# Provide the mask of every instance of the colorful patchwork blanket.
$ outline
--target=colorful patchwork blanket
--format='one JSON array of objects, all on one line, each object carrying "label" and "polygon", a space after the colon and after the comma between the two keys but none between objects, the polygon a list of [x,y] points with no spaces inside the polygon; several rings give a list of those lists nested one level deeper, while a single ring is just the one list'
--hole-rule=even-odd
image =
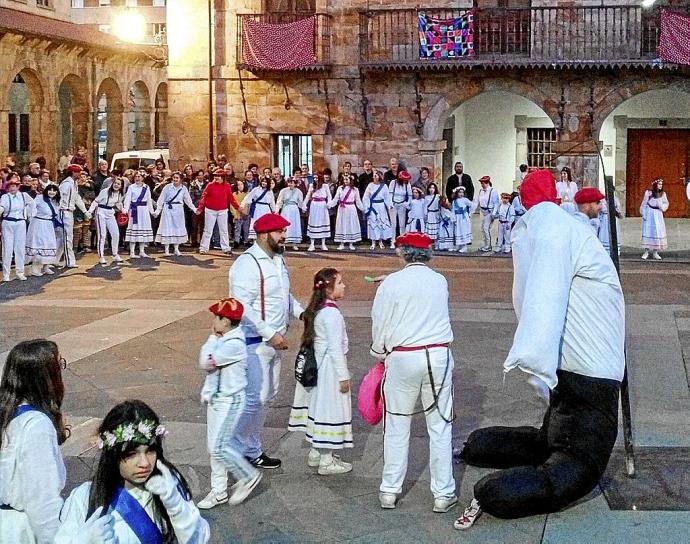
[{"label": "colorful patchwork blanket", "polygon": [[423,13],[418,14],[418,23],[420,46],[419,53],[420,59],[448,59],[474,55],[473,41],[474,35],[474,14],[472,10],[459,17],[451,19],[437,19],[427,16]]}]

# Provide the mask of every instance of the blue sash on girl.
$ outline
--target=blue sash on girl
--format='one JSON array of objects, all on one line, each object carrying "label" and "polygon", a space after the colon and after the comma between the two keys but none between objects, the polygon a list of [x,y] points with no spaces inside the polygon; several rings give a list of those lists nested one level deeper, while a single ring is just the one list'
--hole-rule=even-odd
[{"label": "blue sash on girl", "polygon": [[162,544],[163,540],[161,532],[139,502],[122,487],[119,487],[114,493],[113,498],[110,505],[110,509],[116,511],[135,534],[142,544]]},{"label": "blue sash on girl", "polygon": [[254,200],[250,206],[249,211],[249,216],[253,218],[257,203],[260,203],[265,204],[262,202],[260,202],[267,193],[268,193],[269,189],[265,189],[263,193],[257,198],[259,199]]},{"label": "blue sash on girl", "polygon": [[427,207],[427,212],[431,211],[432,212],[436,212],[440,210],[438,208],[433,210],[431,210],[431,207],[437,199],[437,195],[434,195]]},{"label": "blue sash on girl", "polygon": [[58,219],[57,213],[54,208],[52,202],[49,200],[47,200],[47,203],[50,209],[52,217],[51,218],[52,223],[54,228],[59,228],[63,227],[63,223]]},{"label": "blue sash on girl", "polygon": [[383,184],[380,184],[374,192],[370,199],[370,204],[369,208],[365,214],[365,216],[368,216],[372,211],[378,217],[378,213],[374,208],[373,204],[374,205],[376,198],[383,187]]},{"label": "blue sash on girl", "polygon": [[179,195],[182,191],[184,187],[181,187],[177,192],[170,200],[166,201],[167,206],[171,211],[173,208],[173,204],[177,202],[174,202]]},{"label": "blue sash on girl", "polygon": [[469,207],[463,206],[459,206],[455,203],[454,202],[453,209],[455,214],[458,215],[462,216],[463,218],[467,216],[468,215]]},{"label": "blue sash on girl", "polygon": [[38,409],[30,405],[20,405],[16,407],[13,417],[17,417],[27,412],[34,411],[39,411]]},{"label": "blue sash on girl", "polygon": [[138,224],[138,207],[146,205],[147,203],[143,201],[146,195],[148,187],[147,186],[143,186],[139,196],[136,201],[132,202],[131,214],[132,216],[133,224]]}]

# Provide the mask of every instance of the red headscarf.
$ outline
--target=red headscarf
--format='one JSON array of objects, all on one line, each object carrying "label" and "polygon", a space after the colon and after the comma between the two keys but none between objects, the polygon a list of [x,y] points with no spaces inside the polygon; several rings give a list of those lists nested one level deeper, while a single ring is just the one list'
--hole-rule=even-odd
[{"label": "red headscarf", "polygon": [[550,171],[546,169],[542,169],[531,173],[526,176],[521,185],[519,191],[523,206],[528,209],[542,202],[548,201],[558,204],[559,200],[556,197],[557,193],[554,179]]}]

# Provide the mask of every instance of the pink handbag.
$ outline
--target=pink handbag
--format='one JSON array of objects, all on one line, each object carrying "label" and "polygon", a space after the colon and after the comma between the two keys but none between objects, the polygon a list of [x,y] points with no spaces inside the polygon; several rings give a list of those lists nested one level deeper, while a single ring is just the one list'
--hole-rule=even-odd
[{"label": "pink handbag", "polygon": [[376,425],[382,420],[384,411],[384,403],[381,392],[381,388],[385,367],[383,361],[378,361],[367,373],[360,384],[357,402],[359,412],[365,422],[371,425]]}]

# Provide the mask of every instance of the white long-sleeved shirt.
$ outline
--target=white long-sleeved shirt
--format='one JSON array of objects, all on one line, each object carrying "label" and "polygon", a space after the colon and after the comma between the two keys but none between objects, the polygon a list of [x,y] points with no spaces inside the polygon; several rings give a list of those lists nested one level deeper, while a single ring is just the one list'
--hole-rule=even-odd
[{"label": "white long-sleeved shirt", "polygon": [[[93,201],[88,211],[93,214],[100,205],[107,206],[121,211],[123,203],[122,192],[113,192],[111,196],[109,193],[109,187],[101,190],[97,197]],[[114,211],[112,210],[102,209],[105,211]]]},{"label": "white long-sleeved shirt", "polygon": [[387,276],[379,286],[374,299],[372,309],[372,339],[371,354],[376,357],[383,357],[395,347],[402,346],[412,347],[453,342],[453,334],[450,323],[448,304],[449,297],[447,279],[423,263],[411,263],[401,270]]},{"label": "white long-sleeved shirt", "polygon": [[490,186],[485,189],[481,189],[475,196],[476,207],[479,207],[482,215],[492,215],[499,205],[499,195],[497,191],[493,189],[494,188]]},{"label": "white long-sleeved shirt", "polygon": [[396,179],[390,182],[388,187],[391,198],[393,204],[403,204],[408,202],[412,197],[412,193],[411,188],[409,183],[399,184]]},{"label": "white long-sleeved shirt", "polygon": [[515,225],[511,234],[514,268],[513,303],[518,319],[518,325],[511,349],[504,363],[505,373],[516,367],[538,377],[552,389],[557,385],[556,371],[560,369],[587,376],[621,381],[624,373],[625,311],[622,289],[613,263],[589,225],[579,220],[553,203],[543,202],[531,208]]},{"label": "white long-sleeved shirt", "polygon": [[183,184],[176,188],[171,182],[163,188],[156,203],[156,209],[162,211],[163,209],[168,207],[168,202],[172,205],[187,206],[191,211],[196,211],[196,207],[193,203],[188,190]]},{"label": "white long-sleeved shirt", "polygon": [[[245,308],[242,320],[242,328],[247,339],[260,336],[266,342],[277,333],[284,334],[287,330],[290,316],[298,318],[304,310],[300,303],[290,294],[290,285],[287,267],[281,255],[270,256],[256,243],[244,252],[250,254],[258,260],[259,264],[249,255],[242,254],[235,261],[229,270],[229,295],[241,302]],[[261,301],[259,265],[264,276],[264,299],[265,317],[261,318]]]},{"label": "white long-sleeved shirt", "polygon": [[84,214],[88,213],[84,203],[78,191],[78,187],[76,182],[72,177],[68,176],[59,184],[60,200],[60,210],[65,211],[74,212],[75,208],[78,208]]},{"label": "white long-sleeved shirt", "polygon": [[216,397],[230,396],[245,389],[247,383],[246,372],[247,351],[245,341],[245,336],[240,326],[236,327],[220,337],[214,334],[210,335],[200,351],[199,360],[200,369],[208,371],[201,394],[202,401],[207,402]]},{"label": "white long-sleeved shirt", "polygon": [[292,188],[286,187],[280,190],[276,204],[276,208],[280,210],[287,205],[295,205],[301,209],[304,197],[301,191],[297,188]]},{"label": "white long-sleeved shirt", "polygon": [[[142,200],[145,204],[145,208],[149,214],[153,214],[155,210],[154,211],[153,201],[151,197],[151,193],[148,186],[143,184],[140,186],[133,182],[128,188],[123,203],[123,213],[129,213],[132,203],[138,201],[143,191],[145,195]],[[145,213],[140,209],[144,207],[140,205],[138,213]]]},{"label": "white long-sleeved shirt", "polygon": [[[25,540],[21,539],[18,535],[26,536],[27,531],[34,536],[36,542],[43,544],[52,543],[59,524],[59,514],[63,504],[60,494],[65,485],[66,473],[64,462],[58,446],[56,430],[51,420],[43,412],[29,411],[14,418],[6,429],[0,450],[0,504],[6,504],[25,514],[28,527],[19,527],[16,512],[10,519],[0,509],[0,541],[24,544]],[[9,521],[12,526],[5,526]]]},{"label": "white long-sleeved shirt", "polygon": [[[84,526],[88,509],[91,482],[85,482],[71,492],[60,515],[61,524],[55,539],[55,544],[81,544],[84,540]],[[200,514],[192,500],[186,501],[179,496],[176,507],[168,512],[177,542],[188,544],[204,544],[210,540],[210,531],[208,523]],[[139,539],[117,511],[113,510],[111,514],[114,520],[113,530],[119,544],[141,544]],[[158,527],[162,527],[161,520],[155,516],[153,494],[146,489],[135,488],[124,491],[132,495]]]},{"label": "white long-sleeved shirt", "polygon": [[507,222],[512,223],[515,217],[512,206],[508,203],[501,203],[494,211],[492,215],[502,223]]},{"label": "white long-sleeved shirt", "polygon": [[[331,208],[338,206],[342,203],[343,206],[355,206],[358,210],[363,210],[363,205],[360,197],[359,192],[356,188],[349,186],[342,186],[337,189],[335,194],[332,199],[328,202],[328,207]],[[346,194],[348,198],[345,198]]]},{"label": "white long-sleeved shirt", "polygon": [[22,220],[32,217],[35,213],[33,199],[24,193],[18,191],[18,192],[13,195],[7,193],[0,196],[0,213],[4,217],[9,217]]},{"label": "white long-sleeved shirt", "polygon": [[315,355],[319,368],[325,363],[333,366],[338,381],[344,381],[350,379],[346,356],[348,352],[348,340],[344,318],[338,309],[333,307],[325,307],[317,312],[314,322],[315,337],[314,346]]}]

